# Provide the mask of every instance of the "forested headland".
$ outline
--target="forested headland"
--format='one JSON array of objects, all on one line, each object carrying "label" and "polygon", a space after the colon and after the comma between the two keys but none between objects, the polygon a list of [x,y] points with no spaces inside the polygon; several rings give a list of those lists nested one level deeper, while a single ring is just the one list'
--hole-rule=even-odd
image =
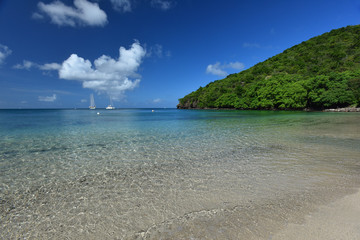
[{"label": "forested headland", "polygon": [[187,95],[179,100],[178,108],[192,109],[217,108],[248,109],[289,109],[296,110],[309,109],[320,110],[328,108],[338,108],[352,106],[360,106],[360,25],[355,25],[333,30],[294,46],[277,55],[270,58],[242,72],[228,75],[225,79],[215,81]]}]

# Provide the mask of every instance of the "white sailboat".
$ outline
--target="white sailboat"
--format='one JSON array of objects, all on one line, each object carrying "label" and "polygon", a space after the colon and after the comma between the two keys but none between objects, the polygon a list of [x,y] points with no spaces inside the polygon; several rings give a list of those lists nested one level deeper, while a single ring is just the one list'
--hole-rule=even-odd
[{"label": "white sailboat", "polygon": [[114,110],[115,108],[113,105],[111,97],[110,98],[110,105],[109,105],[105,108],[108,110]]},{"label": "white sailboat", "polygon": [[96,107],[93,94],[91,94],[90,97],[90,104],[89,109],[93,109],[91,110],[96,109]]}]

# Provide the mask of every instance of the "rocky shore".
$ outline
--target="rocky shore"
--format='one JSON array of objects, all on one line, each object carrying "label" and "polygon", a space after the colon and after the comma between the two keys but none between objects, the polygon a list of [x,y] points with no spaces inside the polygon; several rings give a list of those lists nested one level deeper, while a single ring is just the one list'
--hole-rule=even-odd
[{"label": "rocky shore", "polygon": [[346,107],[348,108],[343,108],[329,109],[325,109],[324,112],[360,112],[360,108],[350,107]]}]

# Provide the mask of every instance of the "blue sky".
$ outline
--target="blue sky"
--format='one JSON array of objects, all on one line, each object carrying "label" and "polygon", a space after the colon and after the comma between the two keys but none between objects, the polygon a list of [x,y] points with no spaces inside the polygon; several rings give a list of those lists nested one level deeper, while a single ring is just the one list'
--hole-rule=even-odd
[{"label": "blue sky", "polygon": [[97,107],[107,107],[111,96],[116,107],[176,107],[179,98],[217,79],[221,79],[228,74],[246,69],[277,54],[294,45],[331,30],[349,25],[360,24],[360,2],[353,0],[302,1],[280,0],[267,1],[259,0],[248,1],[234,0],[85,0],[0,0],[0,108],[59,108],[88,107],[90,93],[94,94]]}]

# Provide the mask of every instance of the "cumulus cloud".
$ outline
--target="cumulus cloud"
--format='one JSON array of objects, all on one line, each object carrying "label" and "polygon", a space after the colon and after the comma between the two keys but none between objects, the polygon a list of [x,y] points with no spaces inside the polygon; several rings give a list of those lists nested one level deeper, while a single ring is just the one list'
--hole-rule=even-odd
[{"label": "cumulus cloud", "polygon": [[207,66],[206,73],[211,74],[218,75],[216,76],[224,77],[228,75],[228,73],[223,69],[228,69],[241,70],[244,68],[244,64],[239,62],[231,62],[227,64],[222,64],[219,62],[214,63],[216,64],[210,64]]},{"label": "cumulus cloud", "polygon": [[57,97],[56,94],[51,95],[53,96],[40,96],[38,97],[38,101],[47,102],[53,102],[55,101]]},{"label": "cumulus cloud", "polygon": [[121,12],[131,12],[132,10],[132,6],[130,0],[110,0],[114,9]]},{"label": "cumulus cloud", "polygon": [[101,9],[97,3],[93,3],[86,0],[74,0],[74,7],[65,5],[62,1],[57,0],[53,2],[48,4],[41,2],[38,3],[38,7],[41,13],[34,13],[32,17],[38,19],[43,17],[42,13],[50,17],[52,23],[61,26],[70,26],[74,27],[79,26],[104,26],[107,22],[107,16],[105,12]]},{"label": "cumulus cloud", "polygon": [[162,100],[159,98],[157,98],[153,100],[153,103],[160,103]]},{"label": "cumulus cloud", "polygon": [[119,58],[115,59],[108,56],[104,55],[95,60],[93,65],[90,61],[78,56],[77,54],[72,54],[68,59],[63,62],[59,71],[59,76],[61,79],[81,81],[83,87],[106,93],[113,99],[117,99],[122,96],[126,90],[131,90],[138,86],[140,82],[140,76],[137,71],[146,53],[145,49],[141,46],[139,42],[134,42],[129,49],[122,47],[119,50]]},{"label": "cumulus cloud", "polygon": [[158,8],[165,11],[171,8],[175,5],[175,2],[167,0],[151,0],[151,5],[156,8]]},{"label": "cumulus cloud", "polygon": [[101,93],[105,93],[115,100],[121,98],[125,92],[125,91],[134,89],[139,85],[141,76],[137,72],[138,69],[142,62],[142,61],[146,54],[146,50],[141,46],[139,42],[135,41],[129,49],[122,47],[119,48],[119,57],[115,59],[109,56],[103,55],[92,62],[77,55],[78,54],[73,54],[61,64],[57,63],[38,64],[28,60],[24,60],[22,64],[17,64],[12,68],[29,70],[33,68],[46,71],[58,70],[59,78],[67,80],[74,80],[82,83],[83,88],[89,88]]},{"label": "cumulus cloud", "polygon": [[12,52],[7,46],[0,44],[0,45],[0,65],[3,64],[7,56],[8,57]]},{"label": "cumulus cloud", "polygon": [[207,66],[206,73],[212,74],[220,76],[226,76],[227,74],[227,72],[223,70],[222,69],[220,63],[221,62],[218,62],[214,64],[210,64]]}]

